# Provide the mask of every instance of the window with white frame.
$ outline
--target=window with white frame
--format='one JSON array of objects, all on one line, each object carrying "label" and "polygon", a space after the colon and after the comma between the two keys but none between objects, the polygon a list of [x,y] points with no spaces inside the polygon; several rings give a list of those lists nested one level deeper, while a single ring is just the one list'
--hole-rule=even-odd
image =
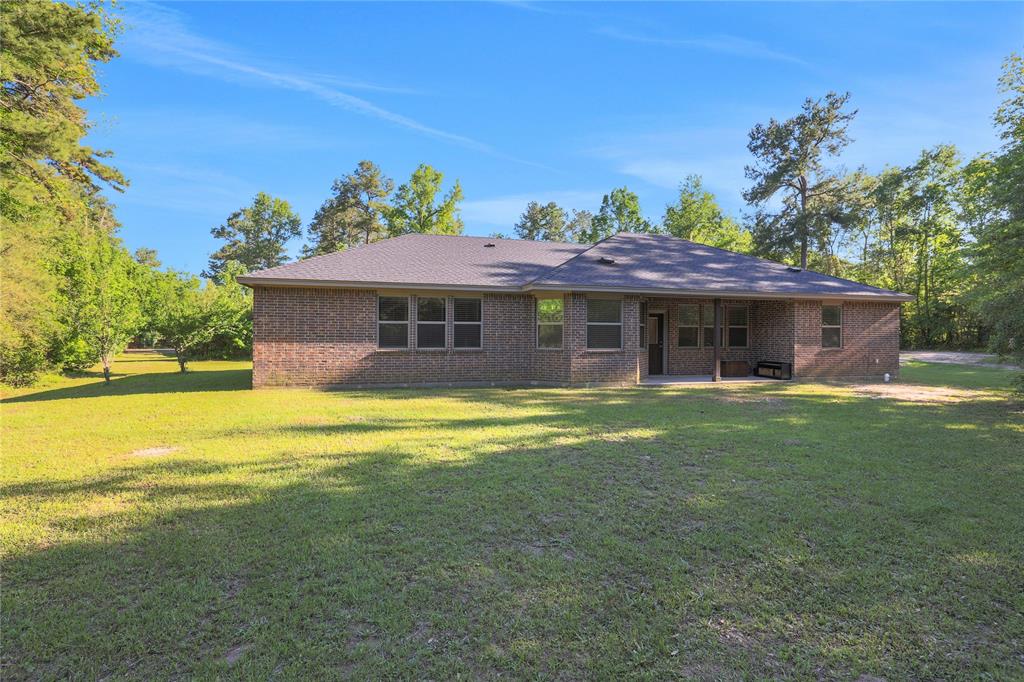
[{"label": "window with white frame", "polygon": [[482,301],[478,298],[455,298],[453,302],[453,344],[455,348],[482,348]]},{"label": "window with white frame", "polygon": [[678,333],[678,346],[695,348],[699,346],[700,320],[700,306],[697,304],[681,304],[679,308]]},{"label": "window with white frame", "polygon": [[749,344],[749,311],[748,306],[742,305],[730,305],[726,307],[726,341],[725,345],[730,348],[747,348]]},{"label": "window with white frame", "polygon": [[540,299],[536,301],[537,319],[537,343],[539,348],[558,349],[562,348],[563,338],[564,312],[564,302],[562,298],[554,299]]},{"label": "window with white frame", "polygon": [[446,299],[442,297],[417,297],[416,344],[417,348],[431,349],[446,348]]},{"label": "window with white frame", "polygon": [[842,305],[822,305],[822,319],[821,346],[824,348],[842,348]]},{"label": "window with white frame", "polygon": [[409,340],[409,297],[383,296],[378,296],[378,348],[407,348]]},{"label": "window with white frame", "polygon": [[587,348],[601,350],[622,349],[622,300],[587,298]]}]

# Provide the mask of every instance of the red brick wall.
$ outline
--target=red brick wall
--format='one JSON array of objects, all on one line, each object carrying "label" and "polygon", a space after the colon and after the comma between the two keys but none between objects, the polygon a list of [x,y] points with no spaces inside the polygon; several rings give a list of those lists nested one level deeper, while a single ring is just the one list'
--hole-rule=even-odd
[{"label": "red brick wall", "polygon": [[[536,348],[536,305],[529,294],[482,294],[483,349],[415,349],[415,296],[410,296],[410,349],[384,350],[377,348],[376,291],[364,290],[259,287],[254,290],[254,386],[299,385],[455,383],[633,383],[647,375],[647,350],[638,348],[640,297],[623,297],[623,349],[597,352],[586,348],[586,295],[566,294],[562,350]],[[724,301],[749,304],[749,349],[723,349],[723,359],[793,361],[795,377],[896,374],[898,367],[899,308],[897,304],[846,303],[844,307],[844,348],[834,350],[820,349],[820,302],[766,301]],[[679,304],[712,302],[708,299],[651,298],[648,310],[666,312],[667,374],[711,374],[712,348],[678,348]],[[448,345],[452,337],[452,297],[448,295]]]},{"label": "red brick wall", "polygon": [[[376,291],[362,290],[257,287],[254,291],[254,386],[370,384],[559,382],[564,383],[636,383],[638,374],[638,297],[624,300],[624,350],[609,352],[586,351],[586,298],[580,295],[566,296],[562,350],[537,349],[535,299],[528,294],[486,294],[482,295],[483,349],[416,349],[415,344],[415,297],[410,297],[410,349],[381,349],[377,348]],[[448,296],[448,346],[452,337],[452,296]]]},{"label": "red brick wall", "polygon": [[795,312],[794,377],[876,377],[888,373],[897,376],[899,368],[899,303],[843,302],[842,331],[842,348],[830,349],[821,347],[821,301],[796,301]]}]

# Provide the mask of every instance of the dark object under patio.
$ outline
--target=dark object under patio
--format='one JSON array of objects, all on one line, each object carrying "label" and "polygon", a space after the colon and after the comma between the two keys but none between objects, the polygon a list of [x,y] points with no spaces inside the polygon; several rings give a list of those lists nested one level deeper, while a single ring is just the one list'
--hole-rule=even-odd
[{"label": "dark object under patio", "polygon": [[765,361],[758,362],[755,374],[758,376],[784,380],[788,380],[792,378],[792,367],[791,363],[781,362],[772,362]]},{"label": "dark object under patio", "polygon": [[750,369],[747,361],[738,360],[732,361],[724,359],[721,363],[721,377],[747,377],[750,373]]}]

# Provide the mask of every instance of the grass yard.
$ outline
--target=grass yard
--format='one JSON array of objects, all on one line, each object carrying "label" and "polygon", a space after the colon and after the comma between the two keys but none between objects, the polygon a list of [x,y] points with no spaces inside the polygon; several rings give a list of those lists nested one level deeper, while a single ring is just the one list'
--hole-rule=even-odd
[{"label": "grass yard", "polygon": [[1024,414],[1008,400],[1009,372],[981,367],[910,364],[896,393],[881,395],[844,386],[796,383],[579,390],[250,391],[248,363],[207,361],[181,376],[172,358],[130,353],[114,367],[120,374],[108,387],[94,374],[7,393],[3,406],[2,529],[3,557],[2,650],[4,679],[221,677],[228,678],[694,678],[1024,678]]}]

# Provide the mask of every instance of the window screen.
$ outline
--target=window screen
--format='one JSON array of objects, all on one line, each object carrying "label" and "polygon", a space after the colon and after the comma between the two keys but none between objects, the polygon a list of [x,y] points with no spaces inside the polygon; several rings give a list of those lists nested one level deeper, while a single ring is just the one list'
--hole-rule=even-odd
[{"label": "window screen", "polygon": [[416,344],[418,348],[444,348],[446,336],[446,300],[442,297],[425,297],[417,299],[417,313]]},{"label": "window screen", "polygon": [[391,297],[379,296],[378,301],[378,347],[383,348],[408,348],[409,324],[409,301],[407,297]]},{"label": "window screen", "polygon": [[453,331],[453,345],[457,348],[482,348],[482,310],[481,299],[475,298],[454,298]]},{"label": "window screen", "polygon": [[824,348],[838,348],[842,347],[842,306],[838,305],[822,305],[822,327],[821,346]]},{"label": "window screen", "polygon": [[698,304],[684,304],[679,307],[678,340],[678,347],[696,347],[699,345],[700,313],[700,308]]},{"label": "window screen", "polygon": [[587,299],[587,348],[592,349],[622,349],[622,306],[620,300],[595,299]]}]

